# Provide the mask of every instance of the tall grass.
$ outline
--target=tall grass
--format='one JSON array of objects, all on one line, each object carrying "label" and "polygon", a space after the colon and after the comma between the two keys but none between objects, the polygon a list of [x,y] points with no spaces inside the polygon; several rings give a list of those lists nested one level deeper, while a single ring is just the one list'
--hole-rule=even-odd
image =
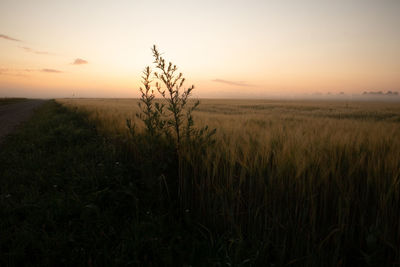
[{"label": "tall grass", "polygon": [[[255,264],[263,263],[329,266],[358,264],[371,265],[388,265],[400,263],[400,138],[400,106],[394,103],[328,102],[237,100],[204,100],[194,115],[196,123],[218,129],[216,136],[216,144],[207,148],[206,153],[192,148],[184,152],[183,172],[186,177],[185,194],[183,207],[199,225],[201,231],[210,241],[210,245],[218,247],[216,240],[225,240],[226,255],[234,262],[243,263],[242,259]],[[117,140],[129,140],[125,122],[126,117],[134,118],[137,100],[127,100],[59,99],[64,105],[87,112],[89,116],[105,134]]]}]

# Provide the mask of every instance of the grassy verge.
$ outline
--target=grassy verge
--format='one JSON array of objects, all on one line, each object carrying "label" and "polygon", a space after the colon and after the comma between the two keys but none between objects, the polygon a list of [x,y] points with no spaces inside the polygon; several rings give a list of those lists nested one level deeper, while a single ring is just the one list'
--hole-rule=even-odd
[{"label": "grassy verge", "polygon": [[27,99],[25,98],[0,98],[0,106],[5,105],[16,103],[27,101]]},{"label": "grassy verge", "polygon": [[209,248],[207,239],[196,237],[196,231],[189,229],[191,224],[170,215],[167,209],[162,209],[156,194],[142,185],[145,183],[137,177],[138,169],[123,152],[119,151],[105,139],[98,135],[95,128],[80,114],[68,110],[50,100],[40,108],[31,120],[18,130],[16,134],[9,136],[1,146],[0,155],[0,266],[19,266],[27,264],[34,266],[61,266],[86,265],[90,266],[141,265],[167,265],[200,264],[212,259],[215,252]]}]

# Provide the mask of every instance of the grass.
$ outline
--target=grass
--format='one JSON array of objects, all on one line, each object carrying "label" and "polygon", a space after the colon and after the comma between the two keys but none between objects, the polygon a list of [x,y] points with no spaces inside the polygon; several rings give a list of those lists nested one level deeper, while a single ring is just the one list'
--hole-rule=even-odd
[{"label": "grass", "polygon": [[207,265],[218,262],[218,251],[204,238],[201,234],[204,229],[191,221],[189,217],[181,218],[174,216],[166,205],[162,205],[158,189],[146,187],[146,180],[140,177],[140,167],[135,164],[126,150],[119,148],[97,133],[95,125],[88,121],[85,114],[69,110],[50,100],[38,110],[32,119],[18,129],[16,133],[7,137],[0,150],[0,266],[19,266],[28,264],[34,266],[170,266],[190,264]]},{"label": "grass", "polygon": [[[397,211],[400,206],[400,106],[396,103],[290,101],[208,100],[203,102],[194,116],[200,126],[205,125],[218,129],[216,144],[205,151],[189,149],[184,153],[185,160],[181,163],[180,175],[186,176],[185,195],[176,208],[179,215],[188,209],[192,221],[202,226],[200,231],[210,244],[224,249],[223,263],[259,265],[341,266],[363,265],[376,266],[388,266],[400,263],[400,215]],[[136,100],[76,100],[64,99],[58,101],[69,107],[86,112],[91,121],[97,125],[100,132],[117,143],[124,143],[129,152],[139,160],[142,149],[131,145],[125,122],[128,117],[133,119],[136,112]],[[157,154],[149,176],[166,177],[168,185],[176,179],[173,172],[160,166]],[[159,154],[164,154],[160,146]],[[142,176],[146,176],[146,171],[142,171]]]},{"label": "grass", "polygon": [[25,98],[0,98],[0,106],[5,105],[16,103],[27,101],[27,99]]}]

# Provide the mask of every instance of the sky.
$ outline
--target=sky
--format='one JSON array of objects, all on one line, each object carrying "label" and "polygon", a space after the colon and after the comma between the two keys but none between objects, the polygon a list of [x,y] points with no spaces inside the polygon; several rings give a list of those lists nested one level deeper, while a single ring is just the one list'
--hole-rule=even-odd
[{"label": "sky", "polygon": [[45,98],[68,97],[138,97],[142,70],[153,62],[151,48],[155,43],[166,59],[176,64],[187,80],[187,86],[195,85],[194,96],[209,98],[252,98],[285,95],[341,93],[357,94],[367,91],[400,91],[400,0],[299,0],[191,1],[81,0],[0,0],[0,97],[24,97]]}]

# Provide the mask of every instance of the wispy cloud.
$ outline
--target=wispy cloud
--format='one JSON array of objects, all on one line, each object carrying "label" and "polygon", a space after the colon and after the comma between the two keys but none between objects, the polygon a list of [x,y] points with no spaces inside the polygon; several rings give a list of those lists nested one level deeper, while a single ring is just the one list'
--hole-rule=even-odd
[{"label": "wispy cloud", "polygon": [[42,72],[51,73],[62,73],[64,72],[59,70],[53,69],[48,69],[47,68],[39,70]]},{"label": "wispy cloud", "polygon": [[232,81],[220,79],[219,80],[218,78],[211,81],[216,82],[217,82],[226,84],[234,86],[238,86],[245,87],[253,86],[253,85],[246,83],[248,82],[242,81]]},{"label": "wispy cloud", "polygon": [[28,73],[41,72],[53,74],[63,73],[65,72],[60,70],[54,69],[45,68],[43,69],[14,69],[4,68],[0,68],[0,75],[17,76],[24,77],[28,77]]},{"label": "wispy cloud", "polygon": [[80,58],[77,58],[77,60],[76,58],[72,64],[75,65],[79,65],[88,64],[88,61],[85,60]]},{"label": "wispy cloud", "polygon": [[12,41],[21,42],[23,41],[20,40],[15,38],[2,34],[0,34],[0,38]]},{"label": "wispy cloud", "polygon": [[28,52],[41,55],[51,55],[51,53],[44,51],[38,51],[28,47],[24,47],[20,46],[20,48],[26,51],[27,52]]}]

